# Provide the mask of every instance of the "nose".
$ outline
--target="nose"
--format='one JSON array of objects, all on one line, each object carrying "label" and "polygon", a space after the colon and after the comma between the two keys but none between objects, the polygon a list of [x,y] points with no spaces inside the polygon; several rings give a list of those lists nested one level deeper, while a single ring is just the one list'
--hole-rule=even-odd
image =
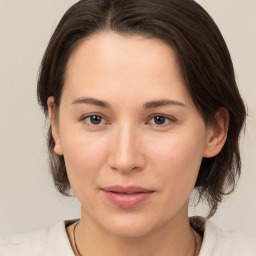
[{"label": "nose", "polygon": [[123,174],[129,174],[135,171],[139,171],[144,169],[146,163],[145,158],[144,151],[142,143],[142,135],[140,131],[135,127],[127,125],[123,125],[115,129],[112,135],[111,140],[111,148],[109,158],[109,165],[111,168],[113,170],[121,172]]}]

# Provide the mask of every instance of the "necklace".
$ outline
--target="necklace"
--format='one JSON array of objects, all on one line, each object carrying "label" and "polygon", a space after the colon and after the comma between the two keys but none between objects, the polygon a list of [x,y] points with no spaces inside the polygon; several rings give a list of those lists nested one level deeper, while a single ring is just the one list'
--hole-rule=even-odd
[{"label": "necklace", "polygon": [[[77,250],[78,256],[82,256],[82,255],[79,251],[77,246],[75,234],[75,230],[80,221],[80,219],[75,225],[73,231],[73,235],[75,248],[76,252]],[[197,240],[195,232],[193,228],[191,228],[192,231],[194,236],[195,246],[194,256],[196,256],[198,244],[197,245]]]},{"label": "necklace", "polygon": [[78,249],[76,242],[75,234],[75,230],[80,221],[80,219],[75,225],[73,231],[73,235],[75,248],[79,256],[82,256]]},{"label": "necklace", "polygon": [[[194,236],[195,246],[194,256],[196,256],[197,251],[198,247],[197,241],[196,234],[195,230],[192,228],[191,229],[192,231]],[[80,256],[80,255],[79,254],[79,256]]]}]

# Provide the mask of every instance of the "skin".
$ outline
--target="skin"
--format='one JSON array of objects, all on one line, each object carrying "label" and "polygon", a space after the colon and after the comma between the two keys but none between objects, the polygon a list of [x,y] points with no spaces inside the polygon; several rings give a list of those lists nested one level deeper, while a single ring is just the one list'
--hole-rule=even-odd
[{"label": "skin", "polygon": [[[52,96],[48,99],[49,115],[52,126],[52,133],[56,144],[55,152],[60,155],[64,155],[66,167],[72,190],[81,203],[81,220],[76,230],[77,245],[82,255],[137,256],[146,255],[151,256],[194,255],[195,244],[194,236],[189,224],[188,213],[188,201],[195,184],[202,158],[211,157],[219,153],[225,142],[228,125],[228,115],[226,111],[218,111],[216,124],[206,125],[194,104],[186,88],[175,53],[171,48],[158,39],[147,39],[141,36],[121,36],[109,31],[104,31],[82,42],[74,51],[69,60],[65,76],[65,82],[61,97],[60,105],[57,110]],[[110,203],[103,194],[101,188],[114,185],[137,185],[154,191],[153,195],[138,206],[130,209],[124,209]],[[106,103],[108,107],[95,105],[95,101],[85,102],[84,98],[93,98]],[[75,253],[73,237],[73,224],[66,229]],[[165,100],[172,102],[168,104],[148,104],[146,103]],[[92,114],[98,116],[99,123],[95,125],[90,117]],[[201,239],[197,233],[198,252],[200,247]],[[161,117],[158,124],[156,116]]]}]

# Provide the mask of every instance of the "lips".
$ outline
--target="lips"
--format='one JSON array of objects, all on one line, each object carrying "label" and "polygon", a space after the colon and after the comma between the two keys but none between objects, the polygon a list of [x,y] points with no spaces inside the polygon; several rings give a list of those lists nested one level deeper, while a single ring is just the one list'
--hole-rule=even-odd
[{"label": "lips", "polygon": [[139,205],[150,197],[154,192],[153,190],[148,189],[137,186],[130,186],[126,187],[120,186],[110,186],[112,187],[107,187],[102,189],[102,190],[104,194],[110,202],[117,206],[121,208],[133,208]]},{"label": "lips", "polygon": [[125,194],[143,193],[153,192],[151,191],[153,190],[151,190],[137,186],[130,186],[126,187],[118,186],[113,186],[109,187],[103,188],[104,191],[116,193]]}]

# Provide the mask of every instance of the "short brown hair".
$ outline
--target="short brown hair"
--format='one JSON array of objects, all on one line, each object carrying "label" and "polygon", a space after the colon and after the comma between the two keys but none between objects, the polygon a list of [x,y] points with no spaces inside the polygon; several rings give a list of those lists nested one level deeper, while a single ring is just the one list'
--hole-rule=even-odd
[{"label": "short brown hair", "polygon": [[[239,147],[239,136],[245,122],[246,110],[236,84],[232,61],[226,44],[216,24],[205,10],[198,4],[191,0],[81,0],[72,6],[64,15],[52,36],[43,58],[39,75],[37,92],[39,102],[47,116],[47,97],[54,96],[57,107],[60,102],[61,93],[64,82],[64,76],[68,60],[74,50],[84,39],[104,30],[108,30],[123,35],[142,35],[148,38],[156,38],[161,40],[171,47],[177,54],[184,79],[193,101],[206,123],[214,121],[216,112],[222,107],[228,110],[230,118],[227,139],[225,145],[217,156],[210,158],[203,158],[195,187],[199,194],[200,198],[206,199],[210,208],[209,217],[215,213],[219,204],[222,200],[223,196],[232,192],[240,175],[241,165]],[[67,175],[64,158],[54,153],[54,142],[49,126],[48,142],[51,172],[57,189],[64,195],[69,195],[70,185]]]}]

